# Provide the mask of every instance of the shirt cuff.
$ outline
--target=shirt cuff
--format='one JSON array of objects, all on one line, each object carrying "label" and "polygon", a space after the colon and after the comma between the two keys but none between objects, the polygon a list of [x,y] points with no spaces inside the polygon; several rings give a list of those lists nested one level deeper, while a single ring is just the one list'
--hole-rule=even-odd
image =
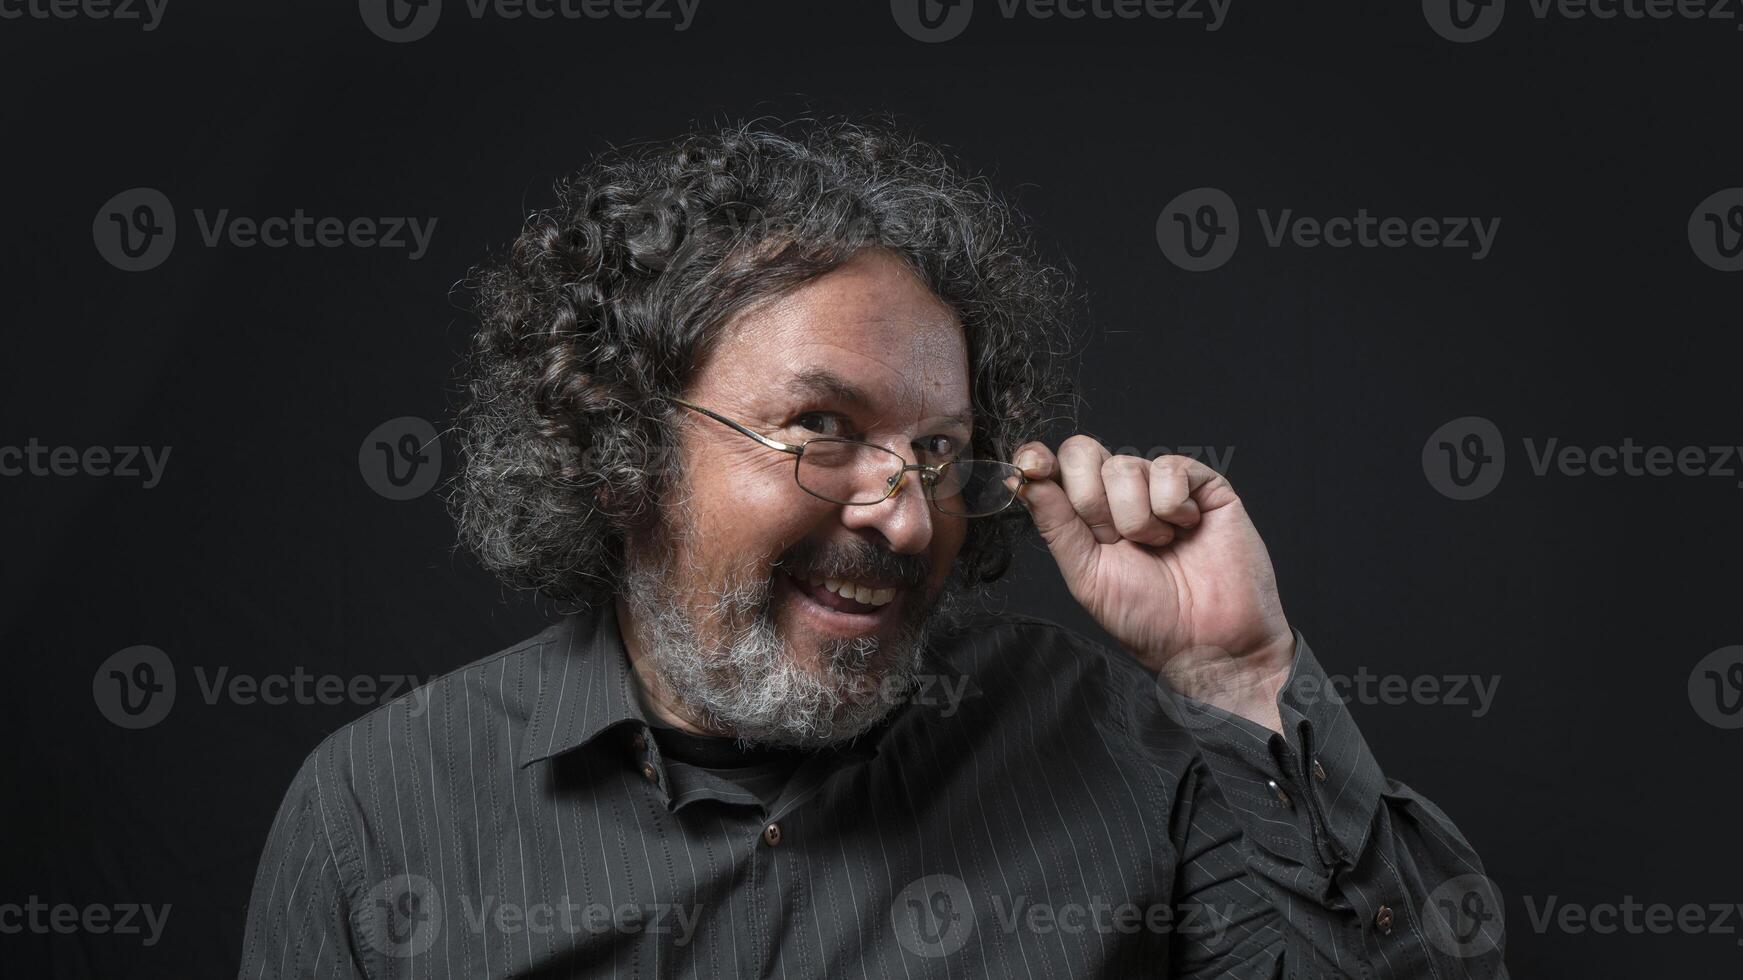
[{"label": "shirt cuff", "polygon": [[[1219,786],[1234,807],[1260,819],[1264,831],[1251,836],[1273,854],[1305,863],[1311,852],[1325,869],[1338,864],[1353,866],[1366,844],[1378,811],[1384,776],[1359,730],[1300,631],[1296,629],[1293,663],[1277,702],[1284,733],[1279,734],[1258,723],[1180,695],[1174,695],[1178,717],[1192,733]],[[1297,841],[1285,843],[1278,832],[1283,821],[1295,824],[1301,834]]]}]

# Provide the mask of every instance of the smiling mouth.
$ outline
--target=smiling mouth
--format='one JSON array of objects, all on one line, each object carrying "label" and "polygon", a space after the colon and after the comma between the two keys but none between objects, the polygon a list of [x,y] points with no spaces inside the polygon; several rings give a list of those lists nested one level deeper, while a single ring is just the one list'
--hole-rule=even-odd
[{"label": "smiling mouth", "polygon": [[827,610],[872,618],[888,609],[902,590],[889,587],[873,587],[851,582],[806,576],[802,578],[783,572],[783,577],[804,597]]}]

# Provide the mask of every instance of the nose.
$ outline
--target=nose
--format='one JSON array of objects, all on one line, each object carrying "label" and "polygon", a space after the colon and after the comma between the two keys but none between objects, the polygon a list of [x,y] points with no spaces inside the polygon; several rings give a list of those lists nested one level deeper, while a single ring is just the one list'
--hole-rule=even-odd
[{"label": "nose", "polygon": [[925,552],[931,543],[934,530],[933,522],[936,515],[926,496],[921,476],[916,470],[903,472],[896,490],[881,503],[866,505],[844,505],[840,508],[842,523],[849,528],[875,530],[885,538],[891,551],[903,554],[919,554]]}]

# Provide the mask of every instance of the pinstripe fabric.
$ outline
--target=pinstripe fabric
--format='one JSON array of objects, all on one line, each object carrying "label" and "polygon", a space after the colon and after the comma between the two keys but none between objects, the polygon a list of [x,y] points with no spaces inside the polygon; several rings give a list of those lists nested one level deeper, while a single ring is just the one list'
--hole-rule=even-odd
[{"label": "pinstripe fabric", "polygon": [[[1471,848],[1440,809],[1382,774],[1342,704],[1300,694],[1325,675],[1298,633],[1295,672],[1280,704],[1290,739],[1196,706],[1172,710],[1137,663],[1051,623],[1019,617],[975,618],[937,631],[927,653],[932,685],[854,746],[813,756],[800,767],[770,811],[728,781],[666,764],[646,730],[609,603],[382,707],[326,738],[297,772],[265,845],[249,912],[240,977],[845,977],[882,980],[1120,976],[1458,977],[1499,975],[1499,951],[1464,959],[1441,952],[1416,923],[1436,884],[1482,868]],[[1396,914],[1389,934],[1373,925],[1382,904]]]}]

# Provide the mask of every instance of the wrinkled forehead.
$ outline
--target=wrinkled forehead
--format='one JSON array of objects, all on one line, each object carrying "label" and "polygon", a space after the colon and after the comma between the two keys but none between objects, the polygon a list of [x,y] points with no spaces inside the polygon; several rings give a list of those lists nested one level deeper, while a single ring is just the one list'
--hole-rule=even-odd
[{"label": "wrinkled forehead", "polygon": [[957,416],[966,424],[971,401],[966,341],[956,314],[899,261],[863,257],[792,292],[749,309],[732,322],[697,384],[751,407],[780,403],[794,409],[808,397],[874,415],[887,424],[902,425]]}]

